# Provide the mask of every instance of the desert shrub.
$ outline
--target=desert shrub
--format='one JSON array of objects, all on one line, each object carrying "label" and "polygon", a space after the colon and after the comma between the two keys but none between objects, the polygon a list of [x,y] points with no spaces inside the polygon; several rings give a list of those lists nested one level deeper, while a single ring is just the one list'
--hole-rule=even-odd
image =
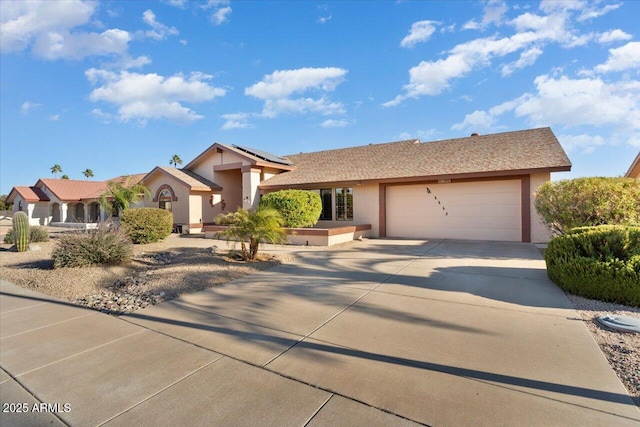
[{"label": "desert shrub", "polygon": [[[49,236],[47,231],[45,227],[37,226],[32,226],[29,230],[30,238],[29,242],[34,243],[41,242],[45,242],[49,240]],[[13,244],[15,243],[13,231],[12,229],[9,229],[6,234],[3,241],[6,244]]]},{"label": "desert shrub", "polygon": [[592,177],[543,183],[537,190],[535,198],[535,206],[538,213],[546,225],[557,234],[563,234],[575,227],[594,226],[606,224],[619,225],[640,225],[640,181],[629,178],[612,178]]},{"label": "desert shrub", "polygon": [[548,276],[565,291],[588,298],[636,306],[640,306],[640,227],[622,226],[579,227],[564,235],[553,238],[545,252]]},{"label": "desert shrub", "polygon": [[159,241],[170,235],[173,225],[173,216],[171,212],[167,210],[156,208],[136,208],[123,211],[120,217],[121,225],[125,228],[133,243],[138,244],[151,243]]},{"label": "desert shrub", "polygon": [[54,268],[69,267],[85,267],[95,265],[118,265],[129,261],[132,253],[132,245],[129,237],[124,229],[111,226],[111,224],[101,224],[97,229],[64,234],[59,237],[52,253]]},{"label": "desert shrub", "polygon": [[275,192],[269,193],[262,197],[260,204],[262,206],[268,206],[273,208],[280,212],[284,222],[284,227],[298,228],[303,227],[312,227],[319,219],[322,209],[322,203],[319,194],[311,191],[299,190],[282,190]]},{"label": "desert shrub", "polygon": [[49,236],[47,231],[45,227],[39,226],[34,226],[30,227],[30,242],[35,242],[33,243],[41,242],[45,242],[49,240]]}]

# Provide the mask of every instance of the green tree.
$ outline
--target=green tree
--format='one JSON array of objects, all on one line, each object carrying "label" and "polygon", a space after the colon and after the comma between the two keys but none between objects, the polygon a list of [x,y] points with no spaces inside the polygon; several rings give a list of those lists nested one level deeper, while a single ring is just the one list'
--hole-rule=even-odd
[{"label": "green tree", "polygon": [[[283,228],[283,221],[282,217],[278,211],[272,208],[265,207],[254,210],[247,210],[240,207],[236,212],[225,215],[221,214],[214,220],[218,224],[228,225],[230,227],[218,234],[228,240],[240,240],[242,255],[244,259],[254,260],[258,252],[260,242],[279,243],[286,243],[286,234]],[[246,242],[250,243],[247,251]]]},{"label": "green tree", "polygon": [[5,194],[0,196],[0,210],[4,211],[5,210],[12,210],[12,205],[11,203],[7,203],[6,198],[7,200],[8,195]]},{"label": "green tree", "polygon": [[94,176],[94,174],[92,170],[87,168],[86,170],[82,172],[84,176],[88,179]]},{"label": "green tree", "polygon": [[63,174],[61,177],[61,179],[66,179],[66,180],[70,179],[68,175],[67,174]]},{"label": "green tree", "polygon": [[62,172],[62,169],[60,165],[58,164],[54,164],[54,166],[50,168],[52,175],[53,173],[55,178],[56,177],[57,179],[57,174]]},{"label": "green tree", "polygon": [[624,178],[587,177],[553,182],[546,182],[537,189],[535,197],[535,207],[543,222],[554,232],[561,235],[576,227],[605,225],[635,225],[640,224],[640,180]]},{"label": "green tree", "polygon": [[179,165],[183,164],[183,162],[179,156],[180,155],[174,154],[171,159],[170,161],[170,165],[172,165],[177,168],[177,165]]},{"label": "green tree", "polygon": [[133,204],[137,203],[142,200],[145,196],[150,196],[150,192],[147,187],[140,183],[134,185],[130,185],[130,178],[126,178],[124,185],[118,182],[110,181],[107,184],[107,190],[102,194],[100,203],[103,208],[113,216],[117,216],[122,211],[129,208]]}]

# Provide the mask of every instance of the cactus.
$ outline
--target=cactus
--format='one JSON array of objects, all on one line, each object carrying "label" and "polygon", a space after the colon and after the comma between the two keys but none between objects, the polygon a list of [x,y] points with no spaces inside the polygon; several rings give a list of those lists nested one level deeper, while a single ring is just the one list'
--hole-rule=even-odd
[{"label": "cactus", "polygon": [[16,212],[13,216],[13,230],[15,245],[18,252],[24,252],[28,250],[29,240],[29,226],[28,219],[27,215],[23,212]]}]

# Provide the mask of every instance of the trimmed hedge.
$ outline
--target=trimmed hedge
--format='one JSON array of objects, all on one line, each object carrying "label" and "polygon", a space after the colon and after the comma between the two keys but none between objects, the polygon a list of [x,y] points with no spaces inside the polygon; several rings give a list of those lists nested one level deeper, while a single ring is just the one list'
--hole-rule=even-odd
[{"label": "trimmed hedge", "polygon": [[120,223],[125,228],[127,233],[135,244],[153,243],[161,240],[170,235],[173,227],[173,216],[171,212],[167,210],[156,208],[136,208],[124,210],[120,216]]},{"label": "trimmed hedge", "polygon": [[111,224],[101,224],[97,229],[63,234],[57,239],[57,243],[52,252],[52,256],[54,268],[71,267],[86,267],[94,265],[118,265],[129,261],[132,253],[132,246],[130,238],[123,229],[109,226]]},{"label": "trimmed hedge", "polygon": [[548,276],[565,291],[588,298],[634,306],[640,306],[640,227],[626,226],[606,226],[576,228],[564,235],[553,238],[545,252]]},{"label": "trimmed hedge", "polygon": [[262,197],[260,204],[261,207],[269,206],[279,211],[284,221],[284,227],[296,228],[313,227],[317,222],[320,216],[322,209],[322,203],[319,194],[311,191],[293,190],[285,190],[269,193]]},{"label": "trimmed hedge", "polygon": [[[50,239],[46,228],[41,226],[30,226],[29,231],[30,236],[28,241],[31,243],[46,242]],[[13,234],[13,229],[9,229],[6,234],[3,242],[6,244],[14,244],[15,242]]]}]

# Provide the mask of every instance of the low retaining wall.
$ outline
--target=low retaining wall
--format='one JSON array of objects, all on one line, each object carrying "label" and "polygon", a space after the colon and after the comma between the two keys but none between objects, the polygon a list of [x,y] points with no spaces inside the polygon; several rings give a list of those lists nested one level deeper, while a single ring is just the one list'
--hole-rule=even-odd
[{"label": "low retaining wall", "polygon": [[[320,246],[330,246],[351,241],[360,239],[362,237],[369,237],[371,230],[371,224],[363,224],[361,225],[348,226],[329,228],[285,228],[289,243],[293,245]],[[210,225],[204,225],[203,230],[206,238],[216,238],[217,233],[226,229],[226,226]]]}]

